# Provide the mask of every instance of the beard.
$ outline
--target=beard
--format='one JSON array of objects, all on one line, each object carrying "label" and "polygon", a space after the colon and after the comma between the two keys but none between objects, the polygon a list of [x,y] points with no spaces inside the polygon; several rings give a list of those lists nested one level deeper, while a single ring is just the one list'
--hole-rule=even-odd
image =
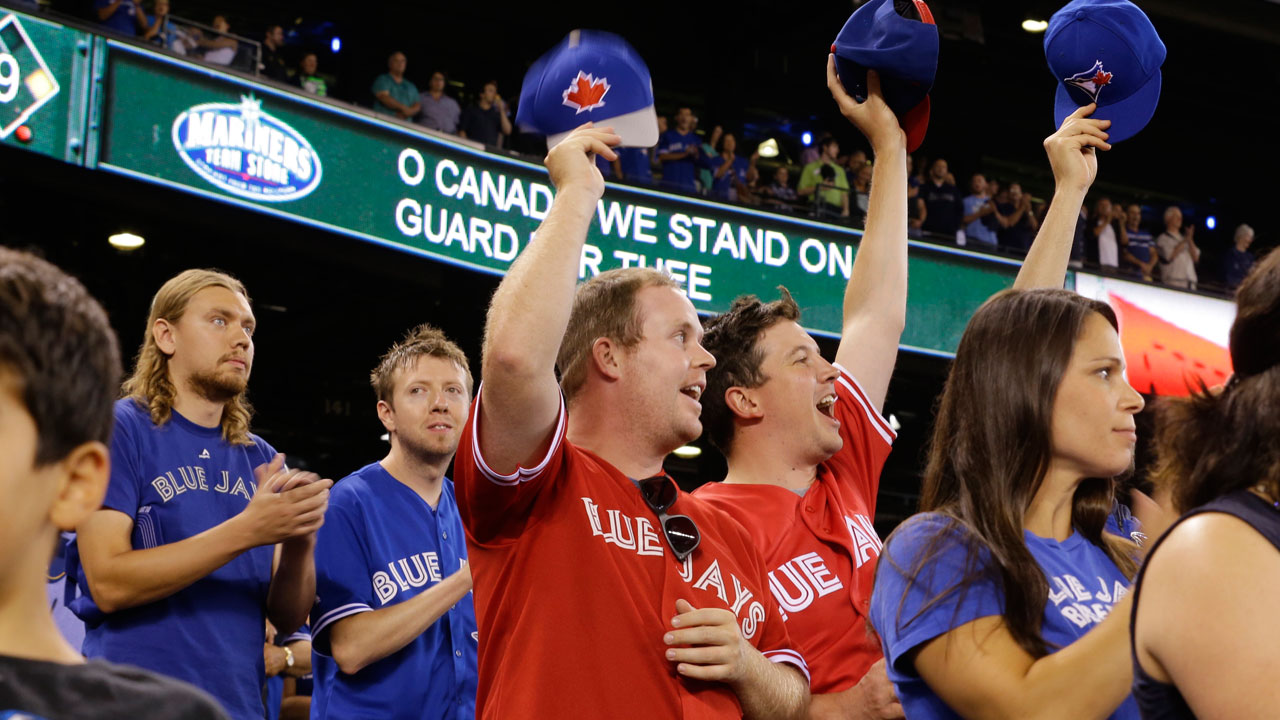
[{"label": "beard", "polygon": [[210,402],[221,403],[229,402],[246,391],[247,387],[247,376],[225,372],[221,373],[215,372],[199,372],[191,375],[188,382],[191,388],[202,397]]},{"label": "beard", "polygon": [[417,462],[425,464],[435,464],[442,460],[448,462],[456,452],[460,439],[460,434],[443,443],[435,443],[425,442],[417,437],[413,437],[403,433],[397,433],[397,441],[405,453]]}]

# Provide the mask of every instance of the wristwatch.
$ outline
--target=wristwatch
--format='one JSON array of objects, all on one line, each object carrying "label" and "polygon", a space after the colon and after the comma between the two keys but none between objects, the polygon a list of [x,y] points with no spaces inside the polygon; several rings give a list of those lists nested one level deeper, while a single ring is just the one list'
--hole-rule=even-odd
[{"label": "wristwatch", "polygon": [[292,650],[288,646],[284,646],[283,648],[286,654],[286,667],[291,668],[295,665],[295,659]]}]

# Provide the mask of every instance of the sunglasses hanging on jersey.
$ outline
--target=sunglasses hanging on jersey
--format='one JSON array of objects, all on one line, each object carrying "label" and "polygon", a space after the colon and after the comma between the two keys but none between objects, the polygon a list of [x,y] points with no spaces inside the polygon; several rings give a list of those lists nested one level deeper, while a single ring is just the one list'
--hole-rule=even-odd
[{"label": "sunglasses hanging on jersey", "polygon": [[646,504],[657,516],[661,524],[668,546],[678,561],[683,562],[700,544],[700,532],[692,519],[684,515],[668,515],[666,511],[674,505],[678,497],[678,488],[673,480],[664,474],[633,482],[637,485]]}]

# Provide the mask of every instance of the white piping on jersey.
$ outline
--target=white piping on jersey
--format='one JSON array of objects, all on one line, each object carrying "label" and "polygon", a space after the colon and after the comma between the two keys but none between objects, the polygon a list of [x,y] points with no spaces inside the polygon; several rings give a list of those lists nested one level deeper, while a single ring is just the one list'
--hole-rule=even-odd
[{"label": "white piping on jersey", "polygon": [[787,649],[779,649],[762,652],[762,655],[771,662],[792,664],[804,674],[807,683],[811,683],[811,676],[807,664],[799,653],[793,650]]},{"label": "white piping on jersey", "polygon": [[891,445],[896,437],[895,433],[884,418],[874,407],[867,398],[865,391],[857,380],[849,371],[839,364],[834,365],[840,372],[839,382],[849,390],[877,431],[887,444]]},{"label": "white piping on jersey", "polygon": [[363,603],[352,603],[336,608],[321,616],[312,630],[312,635],[318,635],[328,626],[336,621],[352,615],[364,612],[372,612],[373,608]]},{"label": "white piping on jersey", "polygon": [[[478,441],[480,407],[477,407],[475,420],[472,425],[471,440],[473,453],[478,467],[488,480],[498,485],[513,486],[526,482],[541,474],[558,450],[567,416],[563,394],[560,394],[559,412],[554,433],[554,440],[543,459],[533,468],[518,467],[515,472],[505,475],[493,471],[484,459]],[[479,403],[484,381],[477,390],[475,402]]]}]

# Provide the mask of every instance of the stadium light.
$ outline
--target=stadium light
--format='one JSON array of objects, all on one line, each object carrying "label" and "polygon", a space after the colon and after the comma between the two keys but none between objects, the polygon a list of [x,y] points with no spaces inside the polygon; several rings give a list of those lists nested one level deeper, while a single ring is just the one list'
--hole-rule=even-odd
[{"label": "stadium light", "polygon": [[1205,225],[1208,230],[1214,230],[1216,227],[1216,217],[1212,215],[1208,215],[1205,220]]},{"label": "stadium light", "polygon": [[684,459],[691,459],[700,456],[702,452],[700,447],[689,445],[684,445],[672,451],[672,454]]},{"label": "stadium light", "polygon": [[808,131],[802,132],[801,138],[802,144],[807,147],[811,145],[813,139],[812,134]]},{"label": "stadium light", "polygon": [[128,251],[136,250],[145,244],[145,239],[138,235],[126,232],[114,234],[108,237],[109,244],[119,250]]},{"label": "stadium light", "polygon": [[889,413],[888,419],[891,429],[893,429],[895,433],[901,430],[901,425],[895,414]]},{"label": "stadium light", "polygon": [[336,54],[340,51],[341,47],[341,42],[340,38],[335,36],[331,41],[330,47],[332,52]]},{"label": "stadium light", "polygon": [[770,138],[759,144],[757,151],[759,156],[765,158],[773,158],[779,156],[779,146],[775,138]]},{"label": "stadium light", "polygon": [[1048,26],[1048,21],[1027,18],[1023,21],[1021,26],[1024,31],[1031,33],[1039,33],[1044,32]]}]

